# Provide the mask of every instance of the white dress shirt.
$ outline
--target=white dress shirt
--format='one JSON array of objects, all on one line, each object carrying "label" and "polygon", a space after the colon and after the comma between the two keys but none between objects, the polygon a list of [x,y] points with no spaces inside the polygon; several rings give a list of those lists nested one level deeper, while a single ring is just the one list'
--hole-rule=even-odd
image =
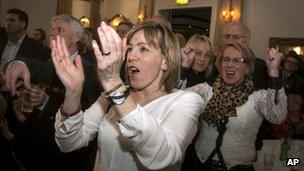
[{"label": "white dress shirt", "polygon": [[106,114],[98,100],[87,110],[76,115],[68,118],[63,117],[59,111],[56,115],[55,128],[55,139],[62,152],[68,152],[88,145],[89,141],[93,139],[98,133],[98,150],[94,170],[103,171],[132,171],[152,169],[155,170],[180,170],[183,154],[197,131],[197,122],[204,105],[203,99],[197,93],[179,90],[177,92],[165,95],[156,99],[144,106],[137,105],[137,108],[126,116],[120,119],[117,118],[112,109]]},{"label": "white dress shirt", "polygon": [[2,55],[1,57],[0,70],[2,70],[5,64],[14,59],[16,56],[21,44],[22,44],[22,42],[25,36],[25,33],[17,42],[15,45],[10,39],[9,39],[6,45]]}]

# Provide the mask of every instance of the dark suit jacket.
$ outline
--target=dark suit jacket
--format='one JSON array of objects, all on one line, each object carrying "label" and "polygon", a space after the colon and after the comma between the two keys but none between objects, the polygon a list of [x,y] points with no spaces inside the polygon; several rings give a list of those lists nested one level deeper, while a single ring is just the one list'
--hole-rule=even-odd
[{"label": "dark suit jacket", "polygon": [[[16,144],[13,145],[16,150],[21,149],[19,155],[16,151],[17,156],[23,156],[24,161],[29,170],[73,170],[77,171],[92,170],[97,147],[94,141],[89,146],[70,153],[61,153],[54,140],[54,134],[55,132],[54,127],[55,115],[59,108],[63,102],[65,94],[65,90],[56,73],[51,58],[46,62],[36,59],[24,58],[21,60],[25,62],[30,70],[32,82],[43,82],[49,85],[46,91],[49,96],[49,99],[43,111],[37,111],[33,116],[32,122],[28,137],[24,139],[21,135],[19,140],[17,135],[12,142]],[[101,88],[97,79],[97,73],[94,67],[86,58],[82,58],[85,75],[85,79],[81,101],[82,109],[86,109],[92,105],[97,99],[101,92]],[[24,147],[25,143],[28,147]]]},{"label": "dark suit jacket", "polygon": [[[46,48],[44,47],[42,43],[35,40],[26,35],[25,36],[16,55],[15,59],[26,58],[37,58],[45,60],[50,56],[47,54]],[[0,61],[6,45],[9,39],[9,37],[7,36],[2,36],[4,37],[0,37]]]},{"label": "dark suit jacket", "polygon": [[259,58],[256,58],[255,63],[254,71],[252,75],[253,80],[254,84],[254,89],[256,90],[265,89],[269,88],[267,86],[268,77],[267,68],[265,61]]}]

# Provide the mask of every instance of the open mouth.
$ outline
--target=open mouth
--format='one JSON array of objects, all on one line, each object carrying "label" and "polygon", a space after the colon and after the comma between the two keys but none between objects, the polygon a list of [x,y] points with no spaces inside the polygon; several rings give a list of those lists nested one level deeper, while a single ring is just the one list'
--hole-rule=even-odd
[{"label": "open mouth", "polygon": [[129,66],[131,67],[128,67],[129,71],[129,73],[134,74],[136,74],[140,72],[140,71],[137,67],[133,66]]},{"label": "open mouth", "polygon": [[233,77],[235,75],[235,71],[232,71],[226,70],[226,75],[229,77]]}]

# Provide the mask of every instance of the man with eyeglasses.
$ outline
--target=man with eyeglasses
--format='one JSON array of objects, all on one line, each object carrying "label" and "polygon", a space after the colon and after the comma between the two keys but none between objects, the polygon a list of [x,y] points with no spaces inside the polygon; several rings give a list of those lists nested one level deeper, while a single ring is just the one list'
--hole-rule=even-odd
[{"label": "man with eyeglasses", "polygon": [[[223,28],[223,35],[222,33],[223,39],[223,44],[233,43],[238,41],[243,43],[249,46],[250,38],[250,31],[247,26],[246,26],[239,22],[235,21],[231,21],[226,24]],[[256,57],[255,63],[255,67],[253,75],[252,75],[254,83],[255,88],[258,89],[266,88],[267,86],[267,70],[265,62],[261,59]]]}]

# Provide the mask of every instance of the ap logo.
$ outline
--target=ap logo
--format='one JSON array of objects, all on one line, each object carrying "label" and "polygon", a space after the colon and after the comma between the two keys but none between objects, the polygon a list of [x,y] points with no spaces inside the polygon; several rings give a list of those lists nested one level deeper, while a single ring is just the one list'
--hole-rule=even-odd
[{"label": "ap logo", "polygon": [[286,161],[286,166],[297,166],[300,162],[299,158],[288,158]]}]

